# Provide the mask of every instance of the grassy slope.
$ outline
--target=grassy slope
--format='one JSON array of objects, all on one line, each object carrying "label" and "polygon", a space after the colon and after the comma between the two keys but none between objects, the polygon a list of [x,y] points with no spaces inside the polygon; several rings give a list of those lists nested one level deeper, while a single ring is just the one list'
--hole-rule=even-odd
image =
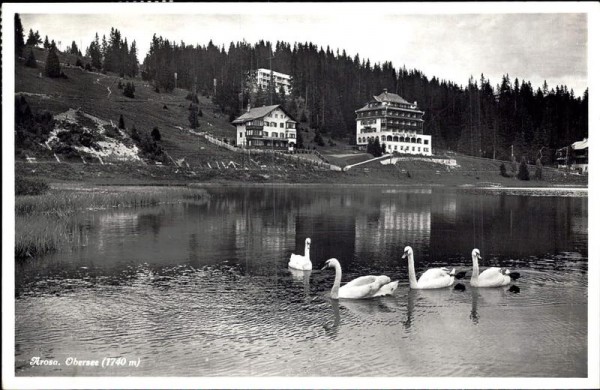
[{"label": "grassy slope", "polygon": [[[135,85],[135,99],[125,98],[117,87],[119,78],[111,74],[106,75],[66,66],[66,62],[75,63],[74,57],[59,55],[67,79],[53,79],[38,76],[43,70],[46,52],[36,48],[34,53],[39,63],[38,69],[24,67],[22,61],[16,65],[16,93],[24,92],[33,110],[47,110],[56,115],[71,108],[79,108],[85,112],[116,124],[121,113],[129,130],[134,123],[139,132],[150,132],[156,125],[162,134],[161,145],[173,159],[185,158],[192,170],[186,170],[173,166],[160,167],[135,164],[106,165],[90,164],[57,164],[53,161],[37,164],[28,164],[17,160],[16,168],[17,174],[47,178],[53,181],[84,181],[107,184],[114,183],[177,183],[211,181],[300,182],[381,184],[474,184],[489,182],[511,185],[587,184],[587,178],[572,176],[566,177],[550,169],[544,172],[544,181],[527,183],[512,179],[502,178],[499,174],[499,162],[485,161],[464,156],[455,156],[461,168],[448,171],[441,165],[418,161],[400,163],[394,167],[373,163],[342,173],[324,171],[304,164],[270,156],[253,156],[254,163],[247,156],[214,146],[203,139],[187,132],[190,101],[186,100],[187,91],[178,89],[171,93],[156,93],[148,83],[138,78],[131,80]],[[370,155],[353,151],[346,140],[336,140],[333,147],[328,146],[329,137],[324,135],[325,147],[318,147],[312,142],[314,131],[303,132],[305,145],[311,149],[315,146],[332,163],[341,166],[365,161]],[[199,95],[203,116],[199,117],[200,131],[206,131],[221,139],[235,137],[235,129],[224,115],[220,114],[208,98]],[[232,161],[250,170],[213,169],[217,162],[228,164]]]}]

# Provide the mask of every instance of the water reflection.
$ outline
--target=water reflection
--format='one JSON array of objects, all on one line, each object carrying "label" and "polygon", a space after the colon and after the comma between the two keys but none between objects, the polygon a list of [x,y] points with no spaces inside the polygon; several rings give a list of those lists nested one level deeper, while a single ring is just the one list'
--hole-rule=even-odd
[{"label": "water reflection", "polygon": [[340,312],[339,301],[334,299],[329,299],[330,304],[332,309],[333,316],[333,320],[328,322],[323,325],[326,335],[334,340],[338,336],[340,323],[341,319],[340,316]]},{"label": "water reflection", "polygon": [[310,276],[313,270],[308,270],[304,271],[290,268],[288,268],[293,280],[298,283],[302,283],[303,289],[304,297],[309,299],[310,295]]}]

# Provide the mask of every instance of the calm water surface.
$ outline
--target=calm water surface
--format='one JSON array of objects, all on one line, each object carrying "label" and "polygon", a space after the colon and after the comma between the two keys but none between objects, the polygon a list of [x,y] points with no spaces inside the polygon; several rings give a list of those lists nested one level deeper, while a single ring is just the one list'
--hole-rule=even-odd
[{"label": "calm water surface", "polygon": [[[587,377],[587,297],[588,275],[587,197],[549,197],[470,193],[459,190],[382,188],[271,187],[211,189],[209,201],[142,209],[96,212],[81,216],[88,238],[86,246],[16,266],[16,374],[23,376],[51,375],[224,376],[533,376]],[[401,258],[405,245],[414,247],[417,274],[430,267],[444,265],[471,272],[470,250],[478,246],[484,259],[480,266],[505,266],[520,272],[517,294],[505,288],[472,289],[465,279],[466,290],[411,291],[408,287],[407,265]],[[334,279],[334,270],[319,271],[326,259],[336,256],[343,266],[343,282],[364,274],[385,274],[401,282],[394,296],[362,301],[331,301],[328,294]],[[291,253],[302,253],[306,236],[312,238],[313,272],[291,272],[286,265]],[[125,358],[108,368],[66,366],[66,358],[101,361],[104,357]],[[59,361],[60,366],[30,366],[32,357]]]}]

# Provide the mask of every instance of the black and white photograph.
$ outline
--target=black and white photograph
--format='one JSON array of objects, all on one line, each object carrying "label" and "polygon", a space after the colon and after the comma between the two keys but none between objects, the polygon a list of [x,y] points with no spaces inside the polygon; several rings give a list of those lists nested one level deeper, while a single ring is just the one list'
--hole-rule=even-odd
[{"label": "black and white photograph", "polygon": [[2,249],[2,388],[10,389],[99,388],[600,388],[598,206],[588,200],[597,189],[598,157],[592,154],[600,118],[598,91],[600,5],[596,2],[559,3],[234,2],[222,3],[2,3]]}]

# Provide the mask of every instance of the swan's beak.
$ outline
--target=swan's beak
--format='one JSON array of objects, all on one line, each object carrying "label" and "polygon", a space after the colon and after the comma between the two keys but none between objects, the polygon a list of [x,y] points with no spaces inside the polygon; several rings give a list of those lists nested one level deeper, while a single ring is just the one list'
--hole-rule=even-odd
[{"label": "swan's beak", "polygon": [[328,264],[326,264],[320,269],[322,270],[326,270],[324,269],[328,268]]},{"label": "swan's beak", "polygon": [[407,253],[405,252],[402,257],[402,259],[408,258],[407,257]]}]

